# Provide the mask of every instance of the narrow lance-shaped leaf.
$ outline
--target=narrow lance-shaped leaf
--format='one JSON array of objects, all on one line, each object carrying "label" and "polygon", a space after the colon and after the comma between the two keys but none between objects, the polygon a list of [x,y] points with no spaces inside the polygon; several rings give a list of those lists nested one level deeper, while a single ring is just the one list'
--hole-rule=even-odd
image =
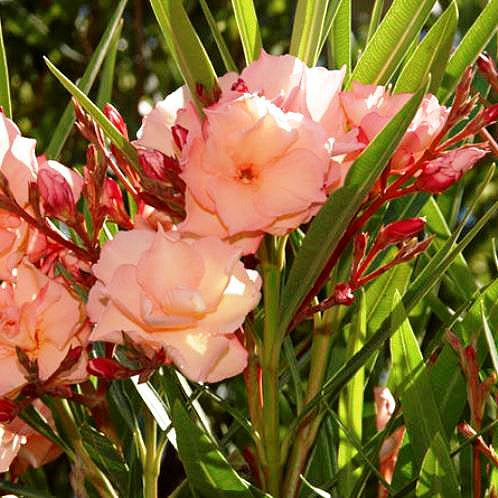
[{"label": "narrow lance-shaped leaf", "polygon": [[436,0],[395,0],[367,46],[353,72],[350,81],[356,80],[362,83],[382,85],[387,83],[403,59],[409,46],[417,36],[425,21],[429,15]]},{"label": "narrow lance-shaped leaf", "polygon": [[329,0],[298,0],[293,26],[289,53],[299,58],[307,64],[311,66],[315,65],[318,58],[321,47],[322,36]]},{"label": "narrow lance-shaped leaf", "polygon": [[98,107],[103,108],[106,103],[112,103],[112,92],[114,81],[114,75],[117,52],[123,25],[123,21],[121,20],[115,32],[108,51],[101,74],[101,77],[96,100]]},{"label": "narrow lance-shaped leaf", "polygon": [[334,19],[329,36],[329,42],[331,46],[331,50],[335,67],[339,68],[345,65],[346,67],[346,72],[345,79],[348,80],[351,70],[351,34],[352,30],[351,21],[351,0],[340,0]]},{"label": "narrow lance-shaped leaf", "polygon": [[177,435],[179,456],[183,463],[188,479],[199,495],[208,497],[215,496],[237,496],[241,498],[249,498],[253,496],[247,483],[240,478],[221,452],[217,449],[207,435],[192,421],[184,407],[178,400],[174,403],[173,414],[173,420]]},{"label": "narrow lance-shaped leaf", "polygon": [[479,16],[467,32],[459,45],[452,55],[447,66],[441,87],[437,95],[439,101],[443,103],[449,99],[459,80],[466,68],[476,60],[479,54],[485,47],[497,29],[498,9],[498,0],[490,0],[484,8]]},{"label": "narrow lance-shaped leaf", "polygon": [[249,64],[259,57],[262,47],[261,35],[255,9],[253,0],[232,0],[232,4],[239,33],[245,57],[246,64]]},{"label": "narrow lance-shaped leaf", "polygon": [[283,293],[281,323],[281,333],[283,337],[294,315],[323,269],[332,253],[337,246],[345,230],[392,155],[413,118],[425,92],[423,87],[385,127],[354,162],[348,174],[343,188],[333,193],[314,219],[292,266]]},{"label": "narrow lance-shaped leaf", "polygon": [[217,46],[225,66],[225,68],[228,72],[233,71],[237,72],[237,68],[228,48],[219,29],[215,19],[212,14],[206,1],[207,0],[199,0],[199,2],[209,26],[212,34]]},{"label": "narrow lance-shaped leaf", "polygon": [[203,108],[198,96],[198,84],[202,85],[206,91],[208,98],[212,98],[217,86],[217,81],[215,71],[203,45],[193,27],[183,6],[182,0],[149,0],[163,35],[183,78],[189,89],[199,111]]},{"label": "narrow lance-shaped leaf", "polygon": [[498,354],[496,344],[496,340],[494,336],[485,313],[484,304],[481,299],[481,313],[482,327],[484,334],[485,339],[487,343],[493,367],[496,373],[498,373]]},{"label": "narrow lance-shaped leaf", "polygon": [[384,5],[384,0],[375,0],[372,8],[372,12],[370,17],[370,21],[367,36],[367,45],[370,40],[375,32],[380,22]]},{"label": "narrow lance-shaped leaf", "polygon": [[[77,86],[83,94],[88,94],[94,82],[104,60],[111,44],[115,33],[119,25],[127,0],[121,0],[112,17],[96,49],[92,56],[86,69]],[[74,122],[74,110],[71,102],[69,102],[53,133],[49,144],[45,152],[48,158],[57,159],[68,137]]]},{"label": "narrow lance-shaped leaf", "polygon": [[461,495],[457,474],[455,469],[445,442],[442,436],[438,433],[434,437],[430,446],[424,458],[420,474],[416,488],[416,498],[445,498],[449,497],[454,498],[459,498]]},{"label": "narrow lance-shaped leaf", "polygon": [[[338,414],[340,419],[343,423],[356,438],[360,442],[362,437],[363,403],[364,377],[364,369],[360,369],[345,387],[341,393],[339,400],[339,409]],[[357,453],[355,447],[347,437],[340,431],[340,438],[338,454],[338,464],[340,468],[346,468],[346,475],[339,484],[342,496],[349,496],[354,486],[355,481],[361,473],[361,469],[353,469],[351,465],[352,460]],[[360,349],[364,342],[366,337],[366,315],[367,311],[366,300],[364,291],[362,291],[355,316],[350,328],[347,344],[346,358],[349,358]]]},{"label": "narrow lance-shaped leaf", "polygon": [[7,118],[12,118],[12,112],[10,92],[10,88],[8,66],[4,43],[3,39],[2,24],[0,18],[0,106],[2,107],[5,114]]},{"label": "narrow lance-shaped leaf", "polygon": [[45,57],[44,60],[50,70],[58,80],[96,122],[102,129],[106,135],[127,158],[133,166],[134,165],[138,170],[138,162],[136,150],[134,148],[108,119],[98,107],[73,83]]},{"label": "narrow lance-shaped leaf", "polygon": [[431,75],[430,93],[435,93],[441,82],[452,45],[458,22],[458,8],[455,0],[454,0],[432,27],[419,45],[418,45],[413,54],[403,67],[402,71],[397,80],[394,91],[395,93],[412,92],[416,91],[429,74]]}]

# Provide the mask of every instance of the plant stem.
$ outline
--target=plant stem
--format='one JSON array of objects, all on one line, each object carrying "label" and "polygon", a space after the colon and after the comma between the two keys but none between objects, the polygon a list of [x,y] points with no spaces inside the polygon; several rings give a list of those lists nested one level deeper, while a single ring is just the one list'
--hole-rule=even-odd
[{"label": "plant stem", "polygon": [[267,489],[274,498],[280,498],[281,467],[280,454],[279,419],[279,386],[278,377],[280,354],[282,343],[278,336],[280,308],[280,274],[282,262],[279,258],[276,246],[277,239],[267,237],[263,243],[261,253],[263,276],[264,307],[265,311],[262,356],[261,364],[263,380],[263,430],[266,459],[265,477]]},{"label": "plant stem", "polygon": [[145,455],[145,461],[143,462],[144,474],[144,498],[158,498],[158,480],[160,465],[160,456],[157,451],[157,424],[153,416],[148,409],[144,409],[144,421],[145,443],[146,450]]}]

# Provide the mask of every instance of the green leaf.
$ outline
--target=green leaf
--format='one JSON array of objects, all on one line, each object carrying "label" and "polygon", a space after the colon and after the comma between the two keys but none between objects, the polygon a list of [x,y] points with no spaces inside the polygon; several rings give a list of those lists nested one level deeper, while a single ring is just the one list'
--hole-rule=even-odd
[{"label": "green leaf", "polygon": [[496,340],[493,334],[486,315],[484,307],[484,303],[481,299],[480,303],[481,305],[481,313],[482,327],[489,351],[492,363],[494,369],[498,374],[498,354],[496,344]]},{"label": "green leaf", "polygon": [[98,431],[93,427],[88,424],[84,424],[80,429],[81,437],[83,445],[91,458],[102,472],[106,476],[111,479],[113,486],[124,495],[128,487],[128,476],[129,470],[122,457],[112,442],[102,433]]},{"label": "green leaf", "polygon": [[[364,369],[360,369],[344,388],[339,397],[339,407],[338,414],[340,419],[359,442],[362,438],[363,402],[364,378]],[[357,452],[350,440],[341,431],[339,440],[338,459],[338,467],[347,469],[346,476],[339,482],[339,488],[342,496],[350,496],[356,480],[361,473],[361,469],[353,469],[351,463]],[[359,305],[350,328],[346,351],[346,359],[352,357],[361,347],[364,343],[366,338],[367,318],[367,310],[365,292],[361,291]]]},{"label": "green leaf", "polygon": [[413,92],[417,90],[430,73],[431,76],[431,83],[429,89],[430,93],[435,93],[439,87],[443,76],[445,67],[447,62],[458,23],[458,8],[455,0],[453,0],[449,6],[432,27],[422,41],[417,47],[413,54],[405,64],[400,75],[397,80],[394,90],[395,93]]},{"label": "green leaf", "polygon": [[473,24],[467,31],[461,42],[452,55],[448,63],[443,80],[442,85],[437,95],[438,99],[442,103],[446,102],[450,97],[465,69],[475,61],[479,54],[485,47],[495,32],[497,27],[498,11],[498,0],[490,0],[484,8],[479,16]]},{"label": "green leaf", "polygon": [[340,0],[333,22],[329,37],[333,60],[336,67],[341,68],[344,64],[346,67],[345,81],[348,81],[351,70],[351,34],[352,30],[351,19],[351,0]]},{"label": "green leaf", "polygon": [[386,165],[409,125],[425,92],[425,87],[411,98],[403,108],[382,130],[354,162],[346,178],[344,187],[333,193],[312,222],[302,245],[292,265],[283,293],[281,319],[281,335],[284,335],[294,315],[317,279],[340,240],[345,230]]},{"label": "green leaf", "polygon": [[384,0],[375,0],[374,4],[372,8],[372,13],[371,13],[367,36],[367,45],[370,40],[377,29],[381,19],[382,13],[384,6]]},{"label": "green leaf", "polygon": [[200,111],[203,107],[197,96],[197,85],[202,84],[211,98],[217,86],[217,79],[214,69],[203,45],[193,27],[183,6],[182,0],[149,0],[163,35],[184,80],[190,90],[193,99]]},{"label": "green leaf", "polygon": [[223,497],[233,497],[244,498],[253,496],[247,483],[240,478],[221,452],[216,448],[210,439],[191,419],[178,399],[173,406],[173,422],[176,429],[179,455],[190,483],[201,496],[210,497],[216,496]]},{"label": "green leaf", "polygon": [[410,45],[417,36],[425,21],[429,15],[436,0],[395,0],[367,46],[353,72],[350,81],[356,80],[362,83],[382,85],[387,83],[403,59]]},{"label": "green leaf", "polygon": [[122,18],[115,32],[108,51],[101,74],[99,86],[96,101],[98,107],[103,108],[106,103],[112,103],[112,92],[114,81],[114,76],[117,51],[122,31],[123,23]]},{"label": "green leaf", "polygon": [[401,404],[406,425],[415,459],[420,466],[425,454],[431,443],[436,433],[443,433],[443,428],[438,409],[434,397],[428,371],[426,370],[423,357],[405,311],[401,302],[399,294],[396,294],[393,303],[393,322],[402,324],[391,338],[391,349],[392,369],[390,374],[389,383],[391,390],[401,398]]},{"label": "green leaf", "polygon": [[4,43],[3,38],[1,18],[0,21],[0,104],[7,118],[12,118],[12,112],[10,90],[9,74],[8,70],[8,66]]},{"label": "green leaf", "polygon": [[25,498],[55,498],[54,495],[48,493],[44,491],[40,491],[32,488],[21,485],[15,484],[8,481],[2,480],[0,483],[0,490],[6,492],[13,493],[17,496]]},{"label": "green leaf", "polygon": [[[86,69],[77,86],[83,94],[88,94],[94,82],[111,44],[115,33],[120,23],[121,19],[127,0],[121,0],[112,17],[101,39],[92,56]],[[75,119],[73,107],[70,101],[53,133],[49,144],[45,152],[48,158],[53,159],[57,159],[69,135]]]},{"label": "green leaf", "polygon": [[232,71],[237,72],[237,67],[224,40],[222,35],[219,29],[215,19],[212,14],[206,1],[207,0],[199,0],[199,2],[214,39],[219,51],[225,66],[226,71],[228,72]]},{"label": "green leaf", "polygon": [[253,0],[232,0],[232,5],[234,10],[235,18],[240,36],[245,57],[246,64],[249,64],[259,57],[262,48],[262,44],[260,31]]},{"label": "green leaf", "polygon": [[50,70],[54,75],[67,90],[96,122],[102,129],[105,134],[126,157],[132,165],[139,169],[136,150],[120,133],[117,129],[107,118],[99,108],[75,85],[45,57],[44,60]]},{"label": "green leaf", "polygon": [[297,57],[310,66],[315,66],[321,49],[321,43],[329,0],[298,0],[296,10],[293,26],[289,53]]},{"label": "green leaf", "polygon": [[445,442],[442,436],[438,433],[434,437],[428,450],[424,458],[418,482],[416,488],[416,496],[419,498],[456,498],[461,497],[459,482],[456,472]]}]

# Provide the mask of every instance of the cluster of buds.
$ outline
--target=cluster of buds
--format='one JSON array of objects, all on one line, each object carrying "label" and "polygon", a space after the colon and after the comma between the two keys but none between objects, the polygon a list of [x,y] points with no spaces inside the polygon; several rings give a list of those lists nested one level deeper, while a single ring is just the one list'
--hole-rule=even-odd
[{"label": "cluster of buds", "polygon": [[138,344],[132,340],[130,336],[123,332],[123,346],[120,348],[125,356],[124,360],[131,366],[126,366],[109,357],[100,357],[89,360],[87,367],[88,373],[107,381],[117,379],[127,379],[131,377],[138,376],[140,383],[147,382],[156,370],[160,367],[171,363],[163,347],[151,354]]}]

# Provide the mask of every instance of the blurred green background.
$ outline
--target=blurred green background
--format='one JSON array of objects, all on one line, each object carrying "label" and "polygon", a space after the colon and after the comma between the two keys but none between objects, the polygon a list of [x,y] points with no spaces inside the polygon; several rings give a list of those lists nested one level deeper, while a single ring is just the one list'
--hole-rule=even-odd
[{"label": "blurred green background", "polygon": [[[68,100],[67,93],[45,67],[42,56],[46,55],[73,81],[80,77],[117,4],[117,0],[0,0],[0,11],[9,63],[14,117],[24,134],[35,137],[38,141],[38,153],[43,152]],[[124,25],[118,51],[112,102],[123,114],[133,137],[140,124],[141,116],[155,102],[164,97],[181,83],[179,74],[166,51],[151,9],[147,0],[129,0],[125,13]],[[276,54],[288,51],[295,2],[291,0],[255,0],[265,49]],[[467,251],[471,267],[481,283],[487,282],[496,271],[491,248],[491,238],[498,235],[498,220],[494,220]],[[243,56],[230,1],[207,0],[212,12],[238,66],[243,67]],[[219,74],[223,73],[222,63],[199,4],[196,0],[185,0],[191,18],[214,63]],[[354,53],[356,57],[364,44],[373,0],[353,0],[353,27]],[[458,40],[478,15],[487,0],[458,0],[460,14]],[[64,150],[63,161],[70,164],[82,159],[83,141],[73,132]],[[498,182],[494,181],[480,201],[482,211],[497,196]],[[438,1],[428,22],[429,27],[450,0]],[[484,172],[482,168],[468,176],[467,182],[475,183]],[[90,96],[95,97],[98,80]],[[388,9],[390,1],[386,0],[384,8]]]}]

